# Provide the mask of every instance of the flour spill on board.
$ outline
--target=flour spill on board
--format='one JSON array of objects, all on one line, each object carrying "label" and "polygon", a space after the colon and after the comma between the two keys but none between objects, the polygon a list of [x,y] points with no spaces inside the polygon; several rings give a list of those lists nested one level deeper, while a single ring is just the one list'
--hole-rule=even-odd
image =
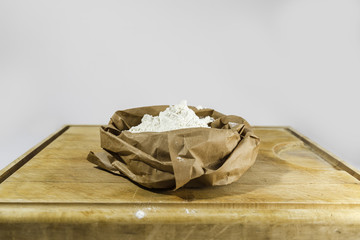
[{"label": "flour spill on board", "polygon": [[152,116],[148,114],[145,114],[142,119],[140,124],[129,129],[130,132],[160,132],[173,130],[185,128],[189,128],[200,127],[209,128],[208,123],[215,121],[212,117],[208,116],[204,118],[200,118],[196,115],[194,111],[187,106],[187,102],[185,100],[176,105],[172,105],[167,108],[162,112],[159,113],[159,116]]},{"label": "flour spill on board", "polygon": [[144,218],[146,215],[144,211],[140,210],[138,210],[135,214],[136,217],[140,219]]}]

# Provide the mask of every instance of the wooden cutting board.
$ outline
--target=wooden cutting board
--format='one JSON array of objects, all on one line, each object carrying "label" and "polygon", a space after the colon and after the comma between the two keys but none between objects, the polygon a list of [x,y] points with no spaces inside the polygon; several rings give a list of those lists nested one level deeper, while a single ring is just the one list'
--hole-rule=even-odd
[{"label": "wooden cutting board", "polygon": [[238,181],[227,186],[193,189],[181,189],[177,191],[151,191],[141,188],[124,178],[96,168],[86,158],[89,150],[100,151],[99,126],[71,126],[63,128],[26,153],[0,172],[0,239],[203,239],[317,239],[360,239],[360,173],[326,151],[305,137],[288,127],[255,127],[255,134],[261,138],[260,151],[255,165]]}]

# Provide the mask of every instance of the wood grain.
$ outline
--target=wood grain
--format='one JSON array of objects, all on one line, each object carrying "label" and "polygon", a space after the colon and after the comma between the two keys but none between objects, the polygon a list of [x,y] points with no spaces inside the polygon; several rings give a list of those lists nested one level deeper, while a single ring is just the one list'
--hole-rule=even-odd
[{"label": "wood grain", "polygon": [[152,191],[142,188],[122,177],[96,168],[85,159],[90,150],[100,150],[98,126],[65,126],[15,161],[1,172],[0,197],[0,239],[27,239],[30,233],[35,239],[211,239],[237,239],[241,238],[256,239],[262,238],[271,239],[317,239],[360,239],[360,176],[358,171],[289,127],[255,127],[255,133],[261,138],[261,145],[256,164],[238,181],[227,186],[195,189],[181,189],[177,191]]}]

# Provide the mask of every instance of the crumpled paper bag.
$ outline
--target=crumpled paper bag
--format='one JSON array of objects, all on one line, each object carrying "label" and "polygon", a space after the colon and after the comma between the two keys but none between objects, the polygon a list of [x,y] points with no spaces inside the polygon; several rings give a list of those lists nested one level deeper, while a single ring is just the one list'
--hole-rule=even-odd
[{"label": "crumpled paper bag", "polygon": [[96,153],[90,152],[87,159],[102,169],[127,177],[133,181],[147,188],[171,188],[175,190],[183,186],[192,187],[227,185],[239,179],[254,163],[258,152],[260,140],[253,132],[249,124],[242,117],[222,114],[212,109],[199,109],[189,106],[199,117],[212,116],[215,120],[210,124],[210,128],[190,128],[161,132],[149,132],[133,133],[126,130],[141,123],[142,115],[147,114],[155,116],[166,109],[168,105],[161,105],[129,109],[115,112],[107,126],[101,126],[100,131],[101,146],[105,151]]}]

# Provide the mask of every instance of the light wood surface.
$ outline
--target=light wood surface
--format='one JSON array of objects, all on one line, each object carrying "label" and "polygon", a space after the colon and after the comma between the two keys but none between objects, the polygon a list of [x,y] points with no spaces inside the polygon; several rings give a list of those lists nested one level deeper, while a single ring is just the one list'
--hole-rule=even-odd
[{"label": "light wood surface", "polygon": [[182,189],[175,191],[151,191],[140,187],[124,178],[96,168],[86,158],[89,150],[100,151],[99,132],[98,126],[65,126],[1,171],[0,182],[0,239],[35,239],[241,239],[360,239],[360,176],[358,171],[324,150],[307,138],[288,127],[255,127],[255,134],[261,138],[261,146],[256,163],[240,180],[227,186],[196,189]]}]

